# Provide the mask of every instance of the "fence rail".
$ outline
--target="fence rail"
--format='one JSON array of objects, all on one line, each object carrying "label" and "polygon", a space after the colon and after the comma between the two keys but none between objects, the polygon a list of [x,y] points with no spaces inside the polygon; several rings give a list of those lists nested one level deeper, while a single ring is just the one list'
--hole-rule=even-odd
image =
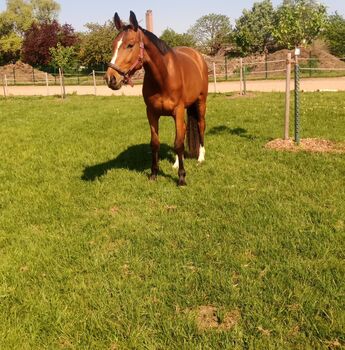
[{"label": "fence rail", "polygon": [[[212,82],[215,78],[219,81],[228,81],[241,80],[241,73],[247,79],[271,79],[284,78],[284,74],[286,70],[286,59],[279,59],[275,60],[261,59],[250,61],[250,58],[230,60],[224,57],[224,60],[213,60],[208,59],[209,75],[209,80]],[[21,70],[14,68],[6,72],[7,86],[24,85],[43,85],[56,86],[60,85],[60,78],[58,72],[52,73],[46,73],[38,71],[34,69],[26,71],[25,75],[21,74]],[[311,57],[300,57],[299,59],[301,71],[301,74],[311,77],[326,76],[345,76],[345,69],[336,67],[333,69],[331,60],[327,63],[331,67],[318,67],[319,58]],[[95,71],[88,74],[82,74],[79,72],[72,74],[64,74],[64,83],[67,85],[90,86],[94,85],[94,80],[96,80],[96,86],[105,85],[104,77],[105,71]],[[142,73],[134,77],[134,83],[139,84],[143,82],[143,75]],[[5,78],[4,73],[0,74],[0,80],[4,82]],[[338,58],[341,60],[345,60],[345,58]],[[264,69],[260,68],[264,65]]]},{"label": "fence rail", "polygon": [[[226,59],[224,65],[214,62],[209,63],[209,81],[214,83],[214,93],[218,92],[217,83],[220,80],[239,81],[238,89],[241,95],[246,95],[248,85],[254,82],[256,77],[261,75],[265,80],[269,76],[273,78],[285,78],[285,101],[284,124],[284,140],[289,139],[290,102],[290,87],[292,72],[294,72],[294,89],[295,133],[294,138],[296,143],[299,144],[300,140],[300,80],[305,77],[302,72],[308,73],[309,76],[320,74],[327,72],[335,73],[339,76],[345,76],[345,68],[329,67],[306,67],[300,63],[307,61],[310,63],[313,59],[294,57],[289,52],[285,60],[244,62],[241,58],[236,64],[228,65]],[[61,91],[61,97],[65,99],[65,85],[93,86],[93,92],[96,96],[98,92],[97,87],[105,85],[104,76],[105,72],[101,71],[95,71],[86,75],[63,74],[59,69],[59,75],[53,75],[46,73],[42,75],[33,75],[34,81],[20,81],[20,75],[4,75],[1,77],[4,97],[9,95],[9,86],[14,85],[46,85],[46,95],[50,94],[49,87],[60,85]],[[137,78],[134,83],[141,83],[143,79]],[[264,63],[266,69],[263,71],[261,67]],[[256,67],[260,67],[258,71]]]}]

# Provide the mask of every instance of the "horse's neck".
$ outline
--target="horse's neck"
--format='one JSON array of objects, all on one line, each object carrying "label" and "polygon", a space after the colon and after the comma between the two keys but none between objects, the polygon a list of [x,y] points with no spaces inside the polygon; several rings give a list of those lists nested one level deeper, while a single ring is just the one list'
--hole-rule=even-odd
[{"label": "horse's neck", "polygon": [[167,63],[165,58],[156,46],[146,37],[144,39],[145,50],[144,61],[144,66],[145,74],[150,80],[155,82],[159,86],[164,86],[164,83],[168,74]]}]

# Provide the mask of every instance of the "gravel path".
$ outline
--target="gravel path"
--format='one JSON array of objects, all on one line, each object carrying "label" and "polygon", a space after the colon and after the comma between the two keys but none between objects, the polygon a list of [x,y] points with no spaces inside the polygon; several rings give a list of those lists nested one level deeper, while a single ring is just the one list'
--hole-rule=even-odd
[{"label": "gravel path", "polygon": [[[306,91],[345,91],[345,77],[338,77],[336,78],[311,78],[301,80],[301,90]],[[60,86],[49,86],[48,91],[46,86],[8,86],[7,90],[7,94],[11,96],[60,95]],[[285,92],[285,80],[260,80],[252,81],[250,79],[247,83],[247,91],[276,92]],[[104,96],[109,96],[113,95],[118,96],[141,96],[142,85],[137,85],[132,88],[127,86],[118,91],[113,91],[103,84],[102,86],[97,86],[97,95]],[[90,95],[95,93],[93,86],[66,86],[66,94]],[[223,93],[230,92],[238,92],[240,88],[239,81],[233,82],[225,82],[217,83],[217,92]],[[209,83],[209,92],[215,92],[215,88],[214,83]],[[4,95],[4,89],[1,87],[1,95]],[[291,85],[291,89],[294,85],[292,80]]]}]

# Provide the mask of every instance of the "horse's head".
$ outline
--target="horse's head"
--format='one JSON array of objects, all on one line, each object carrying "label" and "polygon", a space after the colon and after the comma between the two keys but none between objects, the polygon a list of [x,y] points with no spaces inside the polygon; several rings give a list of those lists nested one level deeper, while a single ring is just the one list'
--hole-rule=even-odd
[{"label": "horse's head", "polygon": [[137,70],[141,69],[143,64],[144,46],[142,40],[142,33],[139,27],[137,19],[134,13],[131,10],[130,15],[130,24],[126,25],[122,22],[117,13],[115,13],[114,19],[115,25],[119,33],[114,40],[113,45],[112,57],[111,61],[108,65],[108,69],[105,76],[105,79],[109,87],[114,90],[120,89],[123,84],[132,84],[131,77]]}]

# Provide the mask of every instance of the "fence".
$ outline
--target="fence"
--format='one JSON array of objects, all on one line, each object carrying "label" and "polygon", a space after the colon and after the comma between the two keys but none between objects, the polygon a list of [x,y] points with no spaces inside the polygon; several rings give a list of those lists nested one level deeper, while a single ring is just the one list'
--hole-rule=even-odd
[{"label": "fence", "polygon": [[[224,63],[216,62],[208,62],[209,72],[209,81],[213,83],[213,92],[218,92],[218,83],[221,81],[238,81],[238,89],[241,95],[246,95],[249,84],[256,80],[280,79],[285,78],[285,103],[284,126],[284,138],[286,141],[289,137],[290,105],[290,94],[291,90],[290,86],[292,71],[294,69],[294,90],[295,94],[294,99],[295,123],[294,134],[294,139],[297,144],[300,142],[300,78],[317,76],[325,76],[325,72],[329,76],[345,76],[345,68],[317,67],[315,63],[317,59],[312,57],[306,58],[292,57],[291,53],[288,53],[285,59],[273,60],[262,60],[249,62],[244,59],[232,60],[230,65],[225,58]],[[60,69],[58,74],[54,75],[40,72],[42,74],[32,74],[32,81],[27,76],[23,79],[15,72],[11,75],[2,75],[3,96],[9,96],[9,86],[20,85],[38,85],[45,86],[46,90],[46,96],[50,94],[50,87],[59,85],[61,97],[64,98],[66,93],[65,87],[69,85],[88,86],[93,86],[93,92],[96,96],[98,92],[97,87],[105,85],[104,76],[105,72],[101,71],[93,71],[89,75],[73,74],[63,74]],[[135,77],[134,82],[138,84],[142,83],[143,74],[141,70]]]},{"label": "fence", "polygon": [[[260,56],[256,58],[248,57],[238,59],[216,58],[205,57],[209,68],[209,80],[213,82],[215,79],[219,82],[224,81],[234,81],[241,80],[241,75],[244,80],[263,80],[285,78],[286,58],[279,55],[280,59],[268,59],[267,56]],[[5,74],[8,86],[27,85],[43,85],[56,86],[60,85],[60,79],[59,72],[47,73],[40,71],[28,66],[24,70],[19,68],[14,67],[2,72],[0,66],[0,79],[5,80]],[[344,68],[333,68],[331,58],[329,62],[323,62],[322,67],[318,67],[319,63],[319,59],[311,56],[313,55],[309,51],[309,57],[300,58],[300,66],[304,69],[301,73],[303,77],[336,76],[345,76]],[[94,84],[94,74],[96,81],[96,85],[105,85],[103,77],[105,72],[96,70],[88,74],[77,72],[70,74],[64,74],[64,85],[89,86]],[[139,71],[134,77],[134,82],[139,85],[143,80],[143,71]],[[345,61],[345,58],[338,59]]]}]

